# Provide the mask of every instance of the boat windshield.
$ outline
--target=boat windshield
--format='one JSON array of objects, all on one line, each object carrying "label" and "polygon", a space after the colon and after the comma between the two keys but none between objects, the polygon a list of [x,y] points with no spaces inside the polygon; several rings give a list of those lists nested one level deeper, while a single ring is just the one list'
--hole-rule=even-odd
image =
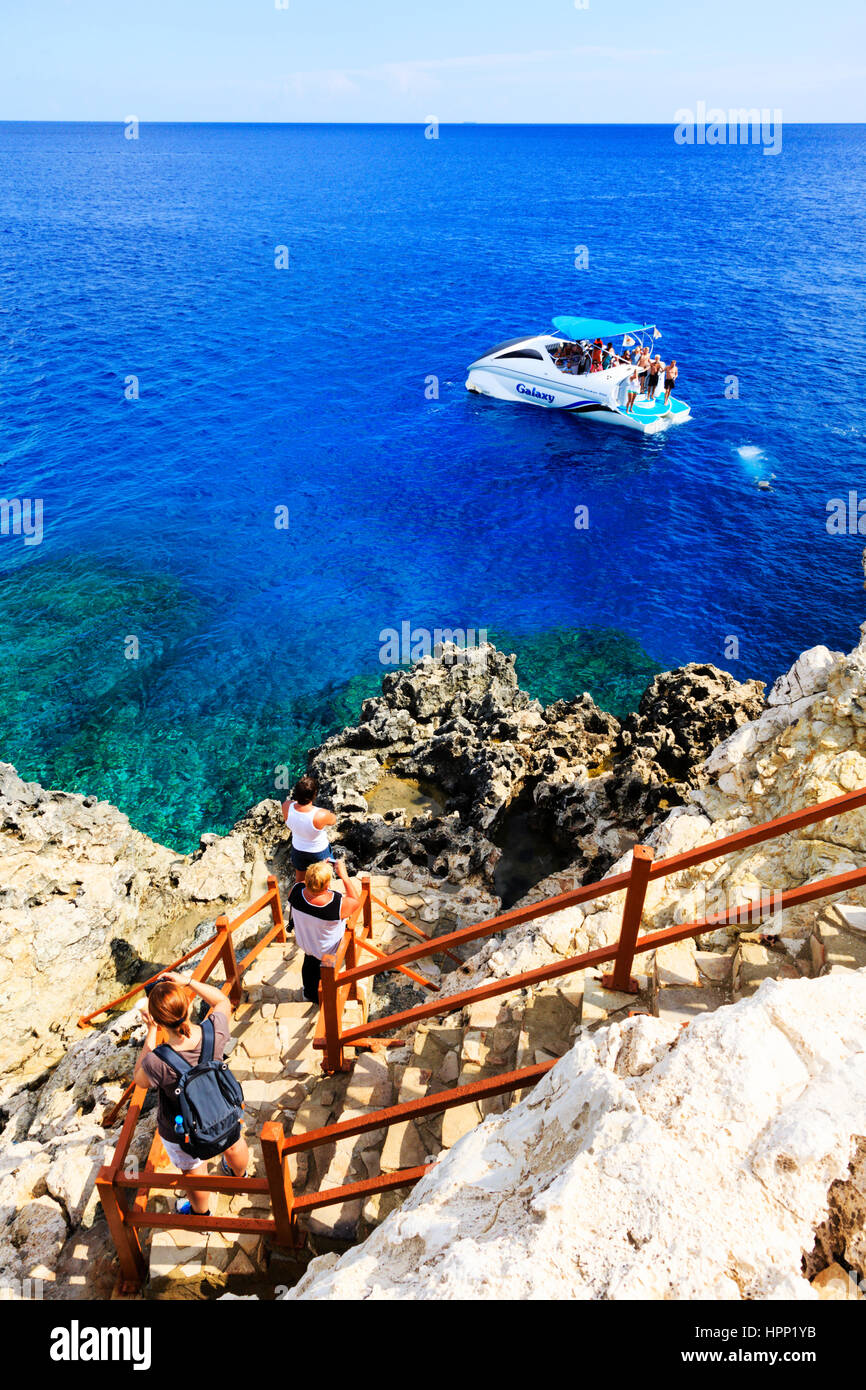
[{"label": "boat windshield", "polygon": [[488,350],[485,356],[493,356],[508,349],[513,348],[528,341],[526,335],[504,341],[493,347]]},{"label": "boat windshield", "polygon": [[587,340],[573,341],[564,339],[548,342],[546,346],[555,366],[561,371],[568,374],[577,375],[606,370],[623,365],[630,365],[630,359],[615,351],[612,346],[607,344],[597,345]]}]

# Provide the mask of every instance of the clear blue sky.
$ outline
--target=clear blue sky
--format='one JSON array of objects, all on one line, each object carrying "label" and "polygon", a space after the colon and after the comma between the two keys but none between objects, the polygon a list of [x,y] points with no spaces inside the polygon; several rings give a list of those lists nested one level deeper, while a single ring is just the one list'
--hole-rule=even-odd
[{"label": "clear blue sky", "polygon": [[278,0],[0,0],[0,119],[109,120],[292,121],[465,121],[495,122],[672,121],[678,107],[780,107],[785,122],[866,120],[866,3],[862,0],[718,0],[589,0],[585,10],[570,0],[288,0],[288,9],[277,9]]}]

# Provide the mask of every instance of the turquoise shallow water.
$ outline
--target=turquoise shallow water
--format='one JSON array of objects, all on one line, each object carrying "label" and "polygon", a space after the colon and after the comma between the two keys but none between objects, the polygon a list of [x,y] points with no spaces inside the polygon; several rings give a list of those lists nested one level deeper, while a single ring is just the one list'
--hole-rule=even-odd
[{"label": "turquoise shallow water", "polygon": [[[778,158],[753,147],[679,147],[665,128],[444,127],[434,143],[413,127],[143,126],[139,142],[124,141],[121,125],[0,125],[0,466],[3,495],[44,499],[43,544],[0,535],[0,753],[28,777],[110,798],[157,839],[188,849],[203,829],[225,829],[323,734],[351,720],[381,679],[381,632],[387,627],[485,627],[517,651],[521,680],[544,700],[588,689],[617,713],[633,705],[655,668],[711,659],[742,677],[772,678],[809,644],[852,645],[863,608],[860,536],[827,534],[826,501],[863,485],[864,405],[857,364],[865,347],[866,256],[853,228],[863,207],[866,140],[862,127],[789,127]],[[657,319],[695,418],[654,440],[466,395],[465,366],[484,348],[566,312]],[[574,270],[574,246],[589,247],[589,271]],[[589,507],[590,529],[575,531],[574,506]],[[289,270],[274,269],[276,246],[289,247]],[[288,531],[274,526],[275,508],[289,507]],[[725,399],[724,381],[738,376],[739,399]],[[128,377],[138,377],[138,400],[123,396]]]}]

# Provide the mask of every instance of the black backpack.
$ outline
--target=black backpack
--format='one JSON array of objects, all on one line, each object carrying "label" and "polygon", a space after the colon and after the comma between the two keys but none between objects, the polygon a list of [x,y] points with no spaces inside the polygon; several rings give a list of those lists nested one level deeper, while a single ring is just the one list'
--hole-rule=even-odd
[{"label": "black backpack", "polygon": [[165,1091],[176,1103],[174,1122],[176,1142],[194,1158],[206,1159],[222,1153],[240,1138],[244,1105],[242,1088],[224,1060],[214,1060],[214,1021],[208,1016],[201,1025],[201,1048],[199,1061],[194,1065],[166,1044],[159,1044],[153,1052],[177,1073],[177,1084],[171,1092]]}]

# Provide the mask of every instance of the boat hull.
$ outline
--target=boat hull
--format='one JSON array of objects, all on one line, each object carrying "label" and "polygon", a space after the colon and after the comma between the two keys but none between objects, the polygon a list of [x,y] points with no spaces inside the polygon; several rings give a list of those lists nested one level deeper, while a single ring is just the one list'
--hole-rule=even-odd
[{"label": "boat hull", "polygon": [[610,393],[605,399],[600,393],[578,383],[592,378],[576,378],[572,381],[551,380],[544,377],[531,378],[527,375],[481,365],[470,368],[466,383],[468,391],[498,399],[563,411],[594,421],[634,430],[648,435],[663,431],[671,425],[685,422],[690,417],[690,408],[686,403],[671,397],[666,407],[663,403],[663,390],[653,402],[642,396],[637,400],[633,412],[626,413]]}]

